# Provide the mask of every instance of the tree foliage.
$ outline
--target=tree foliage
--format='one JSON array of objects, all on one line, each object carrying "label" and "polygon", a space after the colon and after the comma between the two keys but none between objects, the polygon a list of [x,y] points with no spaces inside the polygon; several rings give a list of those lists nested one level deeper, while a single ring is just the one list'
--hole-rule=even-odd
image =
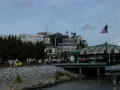
[{"label": "tree foliage", "polygon": [[19,59],[17,60],[23,61],[27,59],[28,58],[39,60],[40,59],[44,60],[46,55],[45,51],[44,53],[45,45],[41,42],[34,43],[30,42],[23,42],[18,38],[15,36],[10,35],[7,37],[0,37],[0,59],[3,61],[14,59]]}]

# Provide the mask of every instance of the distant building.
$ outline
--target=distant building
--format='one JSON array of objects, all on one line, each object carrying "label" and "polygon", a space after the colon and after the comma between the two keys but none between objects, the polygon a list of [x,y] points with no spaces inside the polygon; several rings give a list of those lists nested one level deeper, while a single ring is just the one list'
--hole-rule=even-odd
[{"label": "distant building", "polygon": [[58,53],[58,47],[59,43],[62,43],[63,42],[63,38],[64,40],[67,36],[60,33],[56,33],[54,34],[46,35],[44,38],[43,42],[47,45],[46,46],[45,52],[47,53],[48,57],[48,58],[57,57]]},{"label": "distant building", "polygon": [[30,41],[34,43],[38,42],[42,42],[43,40],[43,35],[33,35],[25,34],[21,34],[16,37],[20,38],[23,42],[29,42]]},{"label": "distant building", "polygon": [[63,38],[64,40],[67,36],[60,33],[56,33],[54,34],[46,35],[44,38],[44,43],[47,44],[55,46],[58,46],[58,44],[63,42]]},{"label": "distant building", "polygon": [[[29,41],[33,43],[39,42],[43,42],[43,37],[49,34],[50,33],[44,32],[40,32],[36,34],[23,34],[17,35],[13,35],[11,36],[15,36],[20,39],[24,42],[29,42]],[[6,38],[10,35],[0,35],[0,37],[1,37],[5,38],[6,36]]]},{"label": "distant building", "polygon": [[58,54],[62,54],[64,52],[71,52],[76,50],[77,49],[83,48],[87,46],[87,44],[86,40],[82,39],[82,37],[77,35],[75,35],[75,32],[72,36],[66,35],[64,35],[60,33],[57,33],[53,34],[47,35],[43,38],[45,39],[43,40],[46,45],[46,49],[45,50],[48,56],[52,56],[49,58],[61,56]]},{"label": "distant building", "polygon": [[84,40],[80,37],[82,36],[77,36],[77,35],[74,37],[68,37],[62,40],[64,41],[61,43],[59,43],[58,47],[60,52],[64,52],[67,51],[71,52],[77,50],[75,49],[79,49],[87,46],[87,44],[86,40]]},{"label": "distant building", "polygon": [[30,41],[34,43],[39,42],[43,42],[44,41],[44,37],[50,34],[51,33],[45,32],[38,32],[38,33],[34,35],[30,34],[22,34],[18,35],[18,39],[19,38],[23,41],[25,42]]}]

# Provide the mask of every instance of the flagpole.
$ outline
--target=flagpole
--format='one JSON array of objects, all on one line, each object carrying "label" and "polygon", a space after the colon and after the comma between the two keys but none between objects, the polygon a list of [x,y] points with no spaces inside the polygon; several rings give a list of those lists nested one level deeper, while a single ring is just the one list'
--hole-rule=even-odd
[{"label": "flagpole", "polygon": [[[109,51],[108,51],[108,55],[109,63],[111,62],[110,56],[111,56]],[[107,33],[108,43],[109,44],[110,43],[109,32]],[[108,49],[107,50],[109,50],[109,45],[108,45]]]},{"label": "flagpole", "polygon": [[108,43],[110,43],[109,33],[107,33]]},{"label": "flagpole", "polygon": [[110,58],[109,45],[108,45],[110,41],[108,31],[108,25],[105,25],[105,26],[101,32],[101,33],[105,34],[106,32],[108,40],[109,41],[105,41],[107,42],[106,46],[106,50],[108,55],[109,61],[108,59],[109,63],[111,61]]}]

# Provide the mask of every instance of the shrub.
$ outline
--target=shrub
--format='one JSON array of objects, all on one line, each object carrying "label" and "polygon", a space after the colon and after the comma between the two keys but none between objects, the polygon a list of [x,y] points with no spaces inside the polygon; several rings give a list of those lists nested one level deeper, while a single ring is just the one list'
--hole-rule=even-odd
[{"label": "shrub", "polygon": [[22,81],[22,79],[18,74],[15,79],[16,84],[17,83],[21,83]]}]

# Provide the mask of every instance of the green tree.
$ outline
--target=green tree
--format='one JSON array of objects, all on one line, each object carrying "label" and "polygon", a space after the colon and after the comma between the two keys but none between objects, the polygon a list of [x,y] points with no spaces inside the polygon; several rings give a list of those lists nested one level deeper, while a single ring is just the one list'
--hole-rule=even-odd
[{"label": "green tree", "polygon": [[44,60],[46,55],[45,51],[44,53],[45,45],[44,46],[43,42],[31,43],[33,42],[22,42],[20,39],[15,36],[10,35],[7,37],[0,37],[0,59],[3,59],[1,60],[6,61],[10,59],[18,59],[22,61],[26,60],[28,58],[35,58],[37,60],[41,59]]}]

